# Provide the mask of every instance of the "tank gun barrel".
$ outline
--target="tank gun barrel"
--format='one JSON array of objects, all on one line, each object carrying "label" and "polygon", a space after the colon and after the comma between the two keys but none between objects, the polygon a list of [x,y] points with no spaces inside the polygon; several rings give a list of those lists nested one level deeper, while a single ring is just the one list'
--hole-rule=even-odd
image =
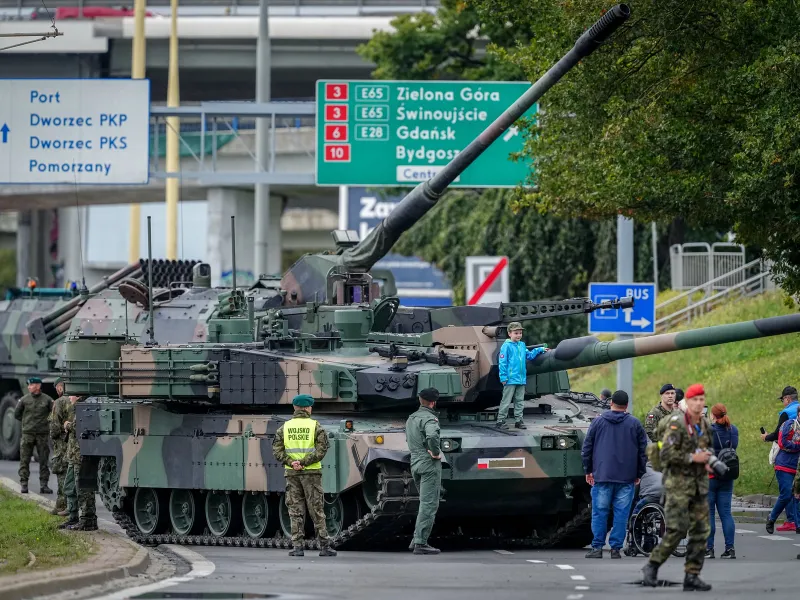
[{"label": "tank gun barrel", "polygon": [[690,349],[785,334],[800,332],[800,314],[792,314],[743,322],[638,338],[631,340],[618,340],[604,343],[591,336],[563,340],[553,351],[542,354],[528,364],[527,373],[532,374],[545,373],[609,363],[623,359]]},{"label": "tank gun barrel", "polygon": [[588,30],[578,39],[573,48],[554,65],[475,139],[432,178],[413,189],[375,229],[358,244],[345,250],[341,256],[342,264],[349,270],[368,270],[379,260],[388,253],[402,234],[422,218],[437,202],[454,180],[462,173],[496,140],[528,110],[576,64],[591,53],[630,17],[630,8],[624,4],[619,4],[610,9]]}]

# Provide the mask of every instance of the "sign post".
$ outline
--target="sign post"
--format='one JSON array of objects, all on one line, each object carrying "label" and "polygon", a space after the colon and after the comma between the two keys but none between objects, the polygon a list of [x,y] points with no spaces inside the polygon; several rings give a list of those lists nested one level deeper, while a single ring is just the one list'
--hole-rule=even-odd
[{"label": "sign post", "polygon": [[149,179],[150,80],[104,79],[0,79],[0,175],[0,184],[146,185]]},{"label": "sign post", "polygon": [[[531,87],[528,82],[456,82],[385,81],[364,80],[360,81],[317,81],[317,156],[316,183],[320,186],[347,185],[377,187],[413,186],[431,178]],[[512,161],[510,154],[523,150],[524,141],[516,126],[511,128],[452,183],[452,187],[515,187],[526,180],[532,167],[528,161]],[[535,119],[538,104],[523,116]]]},{"label": "sign post", "polygon": [[509,261],[507,256],[495,257],[478,256],[478,257],[466,257],[466,296],[468,305],[484,304],[510,301],[509,284]]}]

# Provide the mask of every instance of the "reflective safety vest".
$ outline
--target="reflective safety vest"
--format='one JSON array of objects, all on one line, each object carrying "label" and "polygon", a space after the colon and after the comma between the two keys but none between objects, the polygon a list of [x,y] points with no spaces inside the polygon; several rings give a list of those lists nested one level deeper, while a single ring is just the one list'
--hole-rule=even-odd
[{"label": "reflective safety vest", "polygon": [[[284,447],[291,461],[303,459],[314,450],[317,422],[309,418],[294,418],[284,423],[283,435]],[[305,466],[305,470],[316,469],[321,469],[321,462],[318,462]],[[285,469],[291,469],[291,466],[286,466]]]}]

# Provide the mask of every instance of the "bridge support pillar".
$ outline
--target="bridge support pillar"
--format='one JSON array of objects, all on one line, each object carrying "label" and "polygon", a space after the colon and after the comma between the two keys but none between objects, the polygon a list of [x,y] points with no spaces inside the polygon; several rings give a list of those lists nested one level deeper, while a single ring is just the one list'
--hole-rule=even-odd
[{"label": "bridge support pillar", "polygon": [[230,285],[232,281],[232,256],[230,222],[230,217],[235,215],[237,254],[237,285],[249,286],[255,279],[253,254],[250,250],[254,245],[254,195],[252,190],[233,188],[210,188],[207,193],[207,223],[206,242],[207,246],[206,259],[211,268],[212,286]]}]

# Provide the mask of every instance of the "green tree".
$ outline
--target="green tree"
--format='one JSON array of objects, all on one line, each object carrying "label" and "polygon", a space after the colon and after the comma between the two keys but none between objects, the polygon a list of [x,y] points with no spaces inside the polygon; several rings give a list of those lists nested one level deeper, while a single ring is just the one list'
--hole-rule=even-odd
[{"label": "green tree", "polygon": [[[616,229],[614,216],[591,220],[571,215],[564,218],[538,212],[526,198],[521,203],[517,193],[506,190],[455,190],[445,195],[422,221],[403,236],[396,249],[401,253],[418,255],[434,263],[445,272],[453,285],[457,302],[465,303],[464,258],[471,255],[509,255],[513,301],[585,296],[589,281],[616,280]],[[358,49],[362,56],[376,64],[374,77],[389,79],[448,79],[526,80],[526,66],[516,55],[512,58],[497,48],[529,48],[537,46],[531,37],[530,16],[511,14],[506,18],[481,18],[480,10],[491,10],[487,3],[445,0],[435,15],[426,13],[400,16],[393,21],[394,32],[376,32],[371,41]],[[682,219],[670,219],[667,225],[659,227],[659,270],[662,287],[669,282],[668,245],[693,239],[707,239],[715,233],[687,228]],[[555,344],[559,339],[586,334],[586,317],[540,320],[528,330],[537,340]],[[652,256],[649,224],[637,224],[635,235],[637,281],[652,281]],[[487,39],[491,42],[493,50],[486,52]]]}]

